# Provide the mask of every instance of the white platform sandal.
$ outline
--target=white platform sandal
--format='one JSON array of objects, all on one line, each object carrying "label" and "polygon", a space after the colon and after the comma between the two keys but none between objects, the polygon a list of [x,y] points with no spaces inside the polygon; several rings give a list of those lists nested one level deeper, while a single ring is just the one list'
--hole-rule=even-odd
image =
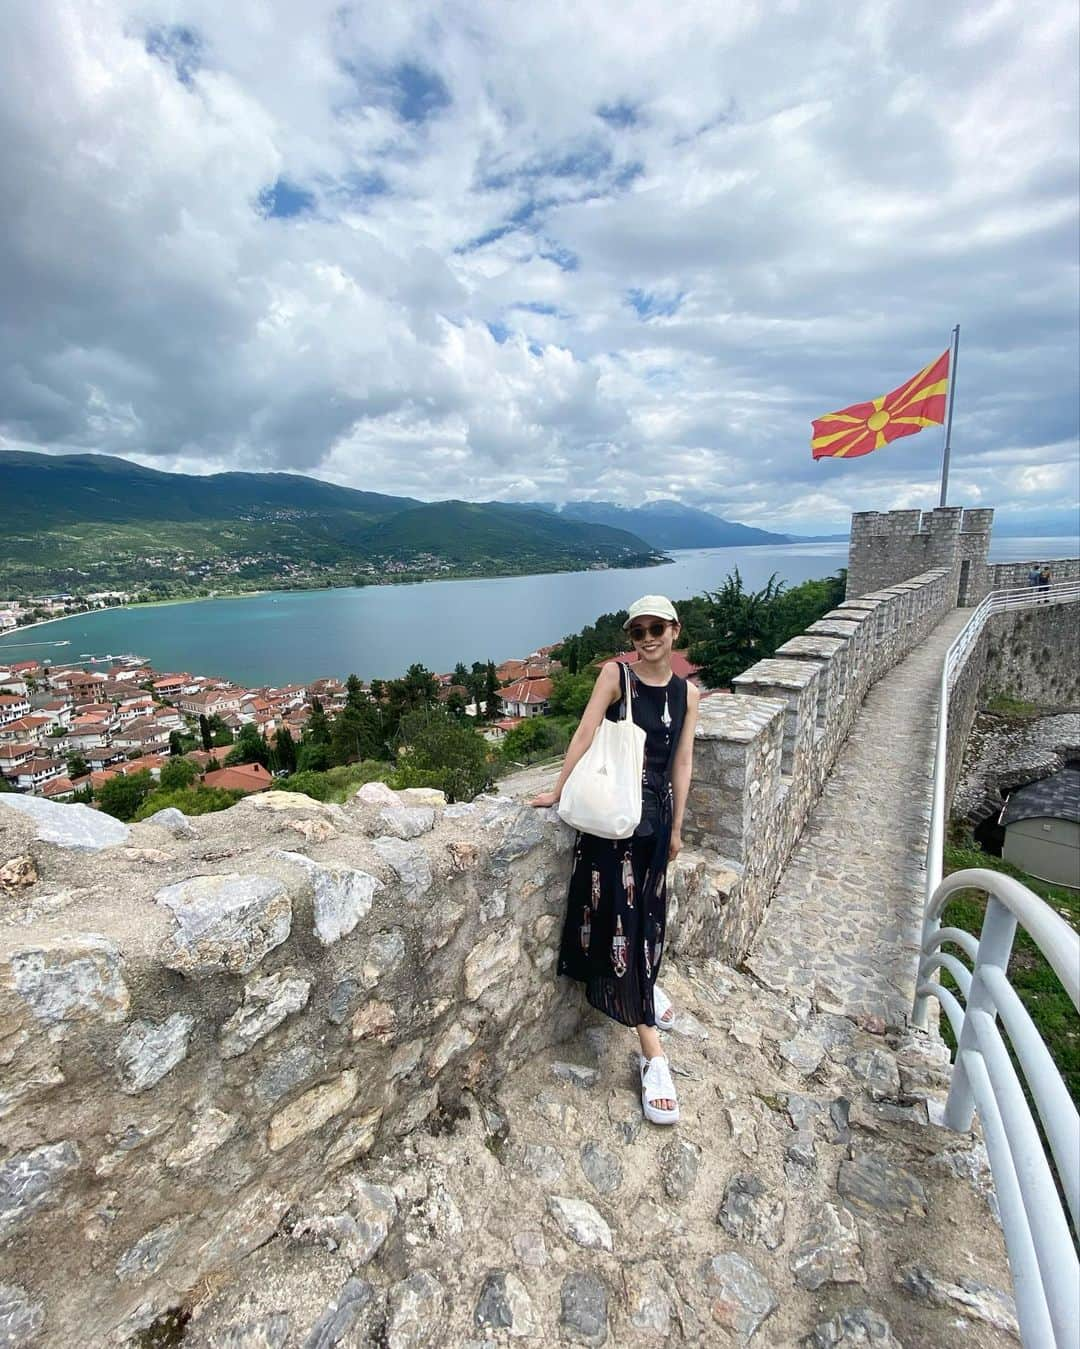
[{"label": "white platform sandal", "polygon": [[[644,1115],[650,1122],[661,1125],[669,1125],[679,1122],[680,1116],[676,1094],[667,1059],[661,1055],[648,1060],[643,1054],[640,1060],[642,1091],[642,1106]],[[652,1103],[666,1099],[675,1103],[673,1109],[662,1109]]]},{"label": "white platform sandal", "polygon": [[659,985],[655,984],[653,988],[653,994],[655,1021],[656,1029],[667,1030],[672,1028],[676,1015],[674,1006],[669,997]]}]

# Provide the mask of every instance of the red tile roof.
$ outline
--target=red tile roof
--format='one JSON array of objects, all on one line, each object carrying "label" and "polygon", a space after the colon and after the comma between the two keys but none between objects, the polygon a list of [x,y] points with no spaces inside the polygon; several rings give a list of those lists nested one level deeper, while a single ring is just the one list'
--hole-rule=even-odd
[{"label": "red tile roof", "polygon": [[499,695],[501,700],[504,704],[511,701],[525,704],[547,702],[552,691],[552,682],[549,678],[527,679],[522,678],[500,691]]},{"label": "red tile roof", "polygon": [[206,773],[203,778],[204,785],[229,790],[238,790],[248,793],[266,790],[273,781],[271,774],[262,765],[255,763],[231,766]]},{"label": "red tile roof", "polygon": [[[671,665],[673,673],[687,679],[697,675],[702,667],[691,662],[682,651],[673,650],[671,654]],[[612,659],[620,663],[632,665],[637,662],[638,656],[636,652],[617,653]]]}]

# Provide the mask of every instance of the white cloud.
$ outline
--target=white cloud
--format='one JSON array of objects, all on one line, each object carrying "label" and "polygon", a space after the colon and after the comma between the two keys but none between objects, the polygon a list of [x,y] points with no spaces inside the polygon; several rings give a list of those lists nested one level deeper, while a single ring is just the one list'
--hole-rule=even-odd
[{"label": "white cloud", "polygon": [[857,12],[797,2],[772,10],[700,3],[400,6],[315,1],[302,7],[186,0],[43,0],[12,15],[0,64],[0,169],[8,207],[0,224],[5,312],[0,321],[0,444],[98,450],[184,470],[294,468],[365,488],[428,497],[641,500],[671,494],[753,522],[824,528],[856,509],[934,504],[942,435],[934,429],[855,462],[809,461],[810,418],[894,387],[945,346],[952,322],[963,324],[950,499],[1029,514],[1075,500],[1077,424],[1077,19],[1074,5],[882,3]]}]

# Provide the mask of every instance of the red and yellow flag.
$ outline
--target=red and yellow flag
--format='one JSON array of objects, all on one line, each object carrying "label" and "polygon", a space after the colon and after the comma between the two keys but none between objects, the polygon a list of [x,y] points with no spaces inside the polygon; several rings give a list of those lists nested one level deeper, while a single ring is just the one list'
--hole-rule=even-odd
[{"label": "red and yellow flag", "polygon": [[929,425],[942,424],[945,419],[950,354],[948,350],[899,388],[869,402],[860,403],[814,420],[812,424],[812,455],[815,460],[824,457],[858,457],[877,449],[898,438],[914,434]]}]

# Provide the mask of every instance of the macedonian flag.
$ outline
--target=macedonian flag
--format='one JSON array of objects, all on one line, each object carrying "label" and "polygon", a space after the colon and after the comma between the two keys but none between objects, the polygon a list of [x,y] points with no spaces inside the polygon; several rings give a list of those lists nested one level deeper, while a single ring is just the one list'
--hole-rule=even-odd
[{"label": "macedonian flag", "polygon": [[880,448],[893,440],[916,433],[926,426],[943,423],[945,419],[950,354],[948,350],[899,388],[869,402],[857,404],[814,420],[812,424],[812,455],[815,460],[824,457],[858,457]]}]

